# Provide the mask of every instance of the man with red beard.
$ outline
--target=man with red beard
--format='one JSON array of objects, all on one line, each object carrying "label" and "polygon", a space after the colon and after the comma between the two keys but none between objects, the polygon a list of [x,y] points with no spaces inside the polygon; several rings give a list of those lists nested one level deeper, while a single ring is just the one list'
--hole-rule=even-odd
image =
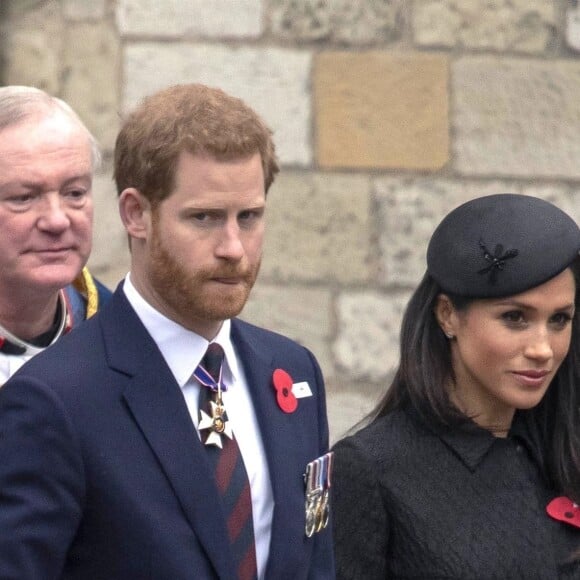
[{"label": "man with red beard", "polygon": [[[106,307],[70,337],[33,360],[0,390],[0,569],[4,578],[131,579],[316,579],[335,578],[328,518],[331,456],[327,453],[328,436],[323,379],[313,354],[287,338],[237,320],[258,274],[262,254],[266,196],[278,169],[270,130],[245,102],[203,85],[179,85],[150,96],[124,121],[115,148],[115,172],[121,217],[130,240],[131,270]],[[62,360],[82,360],[75,369],[65,368]]]}]

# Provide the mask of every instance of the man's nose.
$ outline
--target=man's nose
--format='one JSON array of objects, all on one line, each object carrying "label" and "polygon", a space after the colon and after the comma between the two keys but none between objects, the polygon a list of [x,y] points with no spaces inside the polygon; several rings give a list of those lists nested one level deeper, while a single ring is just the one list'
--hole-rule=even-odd
[{"label": "man's nose", "polygon": [[68,215],[67,208],[60,195],[56,194],[48,194],[43,201],[38,207],[39,214],[38,221],[38,227],[44,231],[55,233],[61,232],[67,229],[70,224],[70,219]]},{"label": "man's nose", "polygon": [[216,254],[218,257],[225,258],[232,260],[240,260],[243,256],[245,251],[240,234],[240,227],[236,220],[227,220],[224,224],[219,233],[220,238],[216,247]]}]

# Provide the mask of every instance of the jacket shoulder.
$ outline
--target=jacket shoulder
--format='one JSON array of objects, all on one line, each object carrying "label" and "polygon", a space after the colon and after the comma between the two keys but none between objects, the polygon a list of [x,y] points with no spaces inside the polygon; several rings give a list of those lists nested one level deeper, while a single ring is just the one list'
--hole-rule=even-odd
[{"label": "jacket shoulder", "polygon": [[403,410],[396,410],[376,419],[355,433],[340,440],[335,444],[333,449],[339,454],[345,453],[349,454],[353,453],[366,461],[373,463],[378,462],[382,463],[397,459],[401,453],[406,454],[406,450],[414,446],[418,437],[428,434]]}]

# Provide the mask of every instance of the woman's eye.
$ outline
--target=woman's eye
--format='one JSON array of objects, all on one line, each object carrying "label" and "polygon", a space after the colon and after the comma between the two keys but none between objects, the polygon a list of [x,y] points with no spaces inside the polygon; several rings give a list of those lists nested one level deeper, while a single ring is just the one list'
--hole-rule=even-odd
[{"label": "woman's eye", "polygon": [[558,326],[562,327],[567,325],[572,319],[570,315],[568,313],[562,312],[563,313],[558,313],[553,316],[551,320],[552,322]]},{"label": "woman's eye", "polygon": [[523,312],[515,310],[513,311],[509,311],[502,314],[502,318],[506,321],[513,324],[520,323],[524,322]]}]

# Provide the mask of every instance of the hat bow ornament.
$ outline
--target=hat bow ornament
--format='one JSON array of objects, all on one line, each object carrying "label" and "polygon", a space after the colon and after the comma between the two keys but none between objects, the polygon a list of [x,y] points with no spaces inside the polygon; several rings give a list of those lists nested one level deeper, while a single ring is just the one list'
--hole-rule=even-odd
[{"label": "hat bow ornament", "polygon": [[483,241],[479,240],[479,245],[483,252],[483,257],[488,263],[488,265],[477,272],[479,274],[485,274],[489,273],[489,281],[492,285],[496,283],[498,272],[503,270],[507,260],[514,258],[519,254],[517,249],[508,250],[504,253],[503,244],[497,244],[493,254],[489,251]]}]

